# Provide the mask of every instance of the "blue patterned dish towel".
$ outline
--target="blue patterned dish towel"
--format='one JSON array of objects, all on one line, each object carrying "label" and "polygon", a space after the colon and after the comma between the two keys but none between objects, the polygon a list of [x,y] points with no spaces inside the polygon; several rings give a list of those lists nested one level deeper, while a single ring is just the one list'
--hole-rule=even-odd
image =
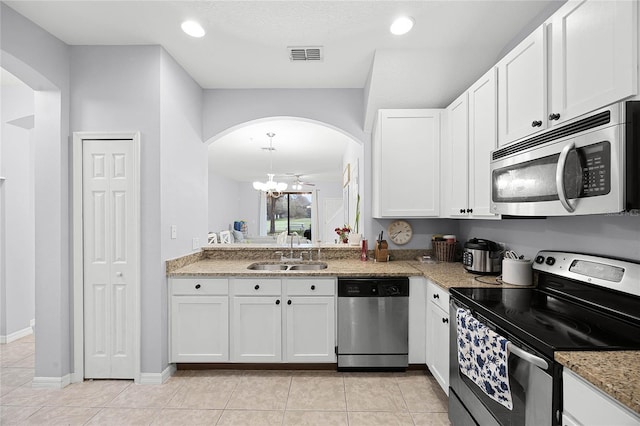
[{"label": "blue patterned dish towel", "polygon": [[511,410],[513,408],[508,375],[508,340],[487,327],[472,316],[468,310],[458,308],[456,313],[458,357],[460,371],[468,377],[476,384],[491,398]]}]

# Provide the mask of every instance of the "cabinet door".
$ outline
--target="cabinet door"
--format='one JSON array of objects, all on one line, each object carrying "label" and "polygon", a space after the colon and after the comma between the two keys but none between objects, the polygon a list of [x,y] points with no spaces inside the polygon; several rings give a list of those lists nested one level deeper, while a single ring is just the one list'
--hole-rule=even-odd
[{"label": "cabinet door", "polygon": [[499,145],[504,145],[545,128],[547,124],[546,115],[546,98],[547,94],[546,81],[546,50],[545,45],[546,37],[545,28],[542,26],[537,29],[510,52],[498,63],[499,135]]},{"label": "cabinet door", "polygon": [[429,301],[427,304],[427,365],[432,374],[446,394],[448,395],[449,379],[449,318],[448,313]]},{"label": "cabinet door", "polygon": [[282,358],[281,337],[281,297],[245,297],[233,297],[232,332],[232,362],[280,362]]},{"label": "cabinet door", "polygon": [[172,296],[171,301],[171,362],[221,362],[229,360],[229,335],[228,296]]},{"label": "cabinet door", "polygon": [[446,168],[443,172],[446,174],[448,183],[445,195],[448,216],[455,217],[466,217],[468,206],[468,179],[469,175],[468,152],[469,135],[468,132],[468,102],[467,91],[459,97],[447,108],[448,130],[448,144],[444,149],[448,150]]},{"label": "cabinet door", "polygon": [[[636,19],[638,3],[634,1],[583,1],[570,1],[556,12],[551,19],[550,94],[549,124],[554,125],[633,95],[637,93],[637,55],[638,31]],[[559,114],[559,118],[551,120],[551,114]]]},{"label": "cabinet door", "polygon": [[336,362],[335,345],[335,302],[333,297],[288,297],[285,308],[286,316],[286,362]]},{"label": "cabinet door", "polygon": [[490,212],[491,194],[491,183],[490,162],[491,152],[497,147],[497,102],[496,69],[492,69],[484,75],[468,90],[469,96],[469,207],[472,217],[480,217],[499,218]]},{"label": "cabinet door", "polygon": [[435,217],[439,216],[440,156],[440,110],[415,109],[417,110],[380,110],[374,142],[378,145],[374,148],[374,189],[378,192],[374,197],[374,202],[378,204],[373,210],[376,217]]}]

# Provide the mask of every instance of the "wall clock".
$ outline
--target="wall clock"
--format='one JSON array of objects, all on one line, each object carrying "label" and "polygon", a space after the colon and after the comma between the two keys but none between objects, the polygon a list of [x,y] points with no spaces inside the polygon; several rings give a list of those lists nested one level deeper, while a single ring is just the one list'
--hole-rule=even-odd
[{"label": "wall clock", "polygon": [[390,240],[394,243],[398,245],[403,245],[407,243],[411,240],[413,232],[411,225],[407,221],[403,220],[396,220],[389,225],[387,230]]}]

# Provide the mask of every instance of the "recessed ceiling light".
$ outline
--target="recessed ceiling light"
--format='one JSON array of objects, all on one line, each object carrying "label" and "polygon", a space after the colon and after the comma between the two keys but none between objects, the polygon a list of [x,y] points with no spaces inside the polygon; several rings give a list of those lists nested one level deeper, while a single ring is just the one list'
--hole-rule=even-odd
[{"label": "recessed ceiling light", "polygon": [[194,21],[186,21],[181,24],[182,30],[187,34],[193,37],[199,38],[205,36],[205,31],[202,26],[198,23]]},{"label": "recessed ceiling light", "polygon": [[410,17],[404,17],[404,16],[396,19],[392,24],[390,28],[390,32],[395,35],[402,35],[408,33],[412,28],[414,24],[414,20]]}]

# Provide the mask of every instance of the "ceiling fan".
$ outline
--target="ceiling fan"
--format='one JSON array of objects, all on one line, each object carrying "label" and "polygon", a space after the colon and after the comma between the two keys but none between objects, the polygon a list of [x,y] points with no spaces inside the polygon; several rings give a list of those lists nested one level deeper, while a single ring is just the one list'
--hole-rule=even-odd
[{"label": "ceiling fan", "polygon": [[301,178],[303,175],[301,174],[287,173],[287,176],[291,176],[295,178],[293,183],[291,187],[294,190],[301,190],[303,186],[315,186],[315,184],[310,182],[302,181]]}]

